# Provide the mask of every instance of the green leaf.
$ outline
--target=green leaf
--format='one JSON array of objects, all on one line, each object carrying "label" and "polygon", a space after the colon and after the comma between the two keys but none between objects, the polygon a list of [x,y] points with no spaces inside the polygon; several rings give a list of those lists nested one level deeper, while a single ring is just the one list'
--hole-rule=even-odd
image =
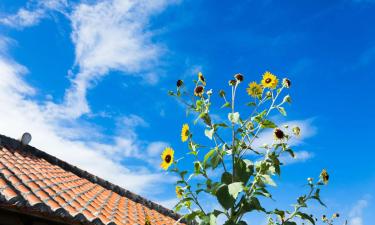
[{"label": "green leaf", "polygon": [[272,121],[268,120],[264,119],[266,120],[262,120],[264,121],[260,122],[261,126],[261,128],[275,128],[277,127],[276,124],[275,125]]},{"label": "green leaf", "polygon": [[228,102],[227,102],[220,107],[222,108],[226,108],[224,107],[230,108],[231,106],[232,105]]},{"label": "green leaf", "polygon": [[254,170],[254,168],[253,163],[249,160],[245,159],[245,160],[240,159],[236,159],[235,167],[236,169],[236,181],[242,181],[245,185],[253,174]]},{"label": "green leaf", "polygon": [[245,104],[248,106],[256,106],[256,103],[254,102],[249,102]]},{"label": "green leaf", "polygon": [[286,109],[285,111],[284,107],[277,107],[278,110],[283,116],[287,116]]},{"label": "green leaf", "polygon": [[213,169],[215,169],[221,161],[222,159],[220,155],[219,156],[218,152],[214,152],[213,156],[211,158],[211,165]]},{"label": "green leaf", "polygon": [[240,114],[237,112],[233,113],[229,113],[228,116],[229,121],[230,121],[235,124],[236,124],[238,123],[240,118]]},{"label": "green leaf", "polygon": [[282,224],[285,225],[296,225],[298,224],[292,221],[288,221]]},{"label": "green leaf", "polygon": [[221,182],[227,184],[231,184],[233,179],[232,176],[232,174],[228,172],[224,172],[221,177]]},{"label": "green leaf", "polygon": [[296,215],[297,216],[304,220],[307,220],[311,223],[315,225],[315,220],[309,215],[301,212],[297,212]]},{"label": "green leaf", "polygon": [[212,139],[212,137],[214,133],[214,129],[208,129],[210,130],[206,129],[205,132],[205,136],[207,136],[211,141]]},{"label": "green leaf", "polygon": [[236,182],[229,184],[228,187],[229,194],[235,199],[236,199],[239,193],[243,191],[243,183],[241,182]]},{"label": "green leaf", "polygon": [[235,200],[229,193],[228,185],[224,184],[220,186],[216,192],[216,195],[217,199],[223,208],[227,210],[232,207],[235,202]]},{"label": "green leaf", "polygon": [[243,210],[246,212],[250,212],[254,210],[261,211],[263,211],[264,212],[265,210],[261,205],[257,197],[251,197],[250,200],[245,200],[248,198],[245,198],[241,199],[243,203]]},{"label": "green leaf", "polygon": [[267,110],[265,110],[263,111],[257,115],[251,118],[251,120],[256,122],[259,123],[260,123],[267,112]]},{"label": "green leaf", "polygon": [[205,168],[207,165],[207,160],[218,150],[216,149],[211,149],[204,157],[203,164]]}]

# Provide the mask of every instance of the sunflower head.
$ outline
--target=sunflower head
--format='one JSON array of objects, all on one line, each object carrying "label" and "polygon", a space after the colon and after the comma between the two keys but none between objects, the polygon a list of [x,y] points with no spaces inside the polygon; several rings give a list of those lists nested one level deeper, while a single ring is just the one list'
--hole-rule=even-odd
[{"label": "sunflower head", "polygon": [[339,218],[340,214],[339,216],[339,213],[334,213],[333,216],[333,218]]},{"label": "sunflower head", "polygon": [[166,170],[170,167],[174,160],[174,150],[172,148],[169,147],[165,148],[165,149],[161,155],[162,162],[160,166],[161,166],[162,169]]},{"label": "sunflower head", "polygon": [[246,90],[248,94],[249,95],[253,97],[257,97],[262,94],[263,89],[262,89],[261,85],[260,85],[255,82],[251,82],[250,84],[249,82],[248,88]]},{"label": "sunflower head", "polygon": [[263,86],[263,87],[267,88],[274,89],[277,87],[278,81],[277,77],[268,71],[267,71],[263,74],[263,78],[261,82]]},{"label": "sunflower head", "polygon": [[282,85],[287,88],[290,88],[291,84],[291,81],[289,79],[285,78],[284,78],[282,82]]},{"label": "sunflower head", "polygon": [[285,137],[285,133],[280,129],[279,128],[275,128],[274,131],[274,138],[277,140],[283,140]]},{"label": "sunflower head", "polygon": [[178,88],[182,86],[184,85],[182,84],[184,84],[182,80],[177,80],[176,84]]},{"label": "sunflower head", "polygon": [[183,194],[183,190],[182,187],[178,186],[177,185],[175,189],[176,195],[178,198],[182,198]]},{"label": "sunflower head", "polygon": [[235,74],[234,77],[239,83],[243,81],[244,80],[244,76],[242,74],[238,73],[239,74]]},{"label": "sunflower head", "polygon": [[189,128],[188,124],[184,124],[182,127],[181,134],[181,138],[182,142],[186,142],[188,140],[189,136]]},{"label": "sunflower head", "polygon": [[236,85],[237,81],[233,79],[234,80],[229,80],[228,82],[229,86],[233,86]]},{"label": "sunflower head", "polygon": [[327,171],[325,170],[327,169],[323,169],[321,173],[320,172],[320,176],[321,182],[322,180],[324,184],[328,184],[329,179],[329,175]]},{"label": "sunflower head", "polygon": [[204,77],[202,73],[200,71],[198,74],[198,81],[199,81],[204,85],[202,86],[206,86],[205,78]]},{"label": "sunflower head", "polygon": [[194,90],[194,95],[201,97],[203,95],[204,91],[204,87],[199,85],[200,86],[197,86]]}]

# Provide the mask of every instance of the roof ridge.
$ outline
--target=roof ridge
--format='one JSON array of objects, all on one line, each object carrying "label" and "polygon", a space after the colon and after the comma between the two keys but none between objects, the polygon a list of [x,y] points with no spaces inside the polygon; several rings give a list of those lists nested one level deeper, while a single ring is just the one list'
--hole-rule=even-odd
[{"label": "roof ridge", "polygon": [[[182,216],[169,209],[132,192],[101,178],[90,173],[64,161],[41,150],[35,147],[28,145],[23,146],[20,141],[10,137],[0,134],[0,146],[9,148],[13,150],[21,149],[23,152],[30,153],[35,156],[43,159],[54,165],[56,165],[67,171],[71,172],[79,177],[84,178],[90,181],[116,193],[122,196],[126,197],[135,202],[143,205],[173,219],[179,220]],[[182,219],[181,222],[186,224],[186,220]]]}]

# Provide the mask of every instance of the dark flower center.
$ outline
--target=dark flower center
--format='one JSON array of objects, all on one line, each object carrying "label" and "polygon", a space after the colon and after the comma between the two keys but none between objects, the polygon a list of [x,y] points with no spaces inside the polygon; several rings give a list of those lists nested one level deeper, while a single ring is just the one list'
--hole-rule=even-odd
[{"label": "dark flower center", "polygon": [[165,161],[166,163],[170,163],[171,161],[171,155],[166,155],[165,157]]},{"label": "dark flower center", "polygon": [[202,93],[203,91],[203,87],[202,86],[198,86],[195,88],[195,92],[198,94]]},{"label": "dark flower center", "polygon": [[270,83],[272,81],[271,78],[267,78],[265,81],[266,83]]},{"label": "dark flower center", "polygon": [[283,139],[284,137],[284,132],[282,130],[278,129],[276,129],[274,133],[277,138],[279,139]]}]

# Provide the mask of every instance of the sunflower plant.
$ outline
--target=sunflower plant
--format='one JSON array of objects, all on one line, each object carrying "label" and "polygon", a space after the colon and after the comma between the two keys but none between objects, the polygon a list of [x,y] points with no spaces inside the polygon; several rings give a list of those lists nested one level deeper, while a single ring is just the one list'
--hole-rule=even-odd
[{"label": "sunflower plant", "polygon": [[[205,78],[202,73],[198,73],[198,79],[194,81],[194,88],[191,94],[182,80],[177,80],[177,90],[168,93],[175,97],[185,105],[188,113],[195,116],[194,122],[189,125],[204,126],[204,131],[200,134],[206,138],[208,144],[200,144],[195,136],[187,123],[182,125],[181,134],[181,141],[187,144],[186,157],[176,160],[174,156],[174,150],[168,146],[161,156],[162,161],[161,166],[164,170],[169,170],[177,174],[176,194],[179,201],[175,208],[176,212],[184,212],[183,218],[190,223],[206,225],[216,225],[218,217],[224,218],[224,225],[245,225],[249,223],[249,215],[253,213],[261,213],[266,216],[269,225],[295,225],[299,222],[315,224],[318,220],[316,216],[307,213],[307,208],[311,201],[316,201],[321,205],[325,206],[320,197],[320,189],[328,183],[329,177],[327,170],[323,170],[317,179],[307,178],[307,193],[299,197],[291,209],[278,209],[266,208],[263,203],[267,198],[274,200],[269,187],[276,186],[275,177],[280,176],[283,163],[279,160],[282,155],[287,154],[294,158],[294,152],[289,144],[292,139],[298,137],[302,131],[298,126],[279,126],[269,118],[276,112],[284,116],[288,115],[284,106],[291,103],[291,97],[286,92],[291,86],[291,81],[286,78],[281,80],[270,72],[265,72],[260,82],[250,82],[246,88],[247,97],[246,110],[240,113],[237,109],[239,104],[236,98],[237,92],[244,79],[243,74],[236,74],[233,79],[228,82],[230,91],[228,96],[224,90],[220,90],[217,94],[224,103],[219,110],[223,110],[226,118],[218,121],[218,114],[213,115],[211,110],[214,91],[208,88]],[[258,145],[262,132],[273,132],[274,140],[261,146]],[[182,165],[186,166],[186,158],[191,158],[192,164],[191,170],[181,170]],[[324,216],[320,219],[323,223],[332,224],[338,213],[330,219]]]}]

